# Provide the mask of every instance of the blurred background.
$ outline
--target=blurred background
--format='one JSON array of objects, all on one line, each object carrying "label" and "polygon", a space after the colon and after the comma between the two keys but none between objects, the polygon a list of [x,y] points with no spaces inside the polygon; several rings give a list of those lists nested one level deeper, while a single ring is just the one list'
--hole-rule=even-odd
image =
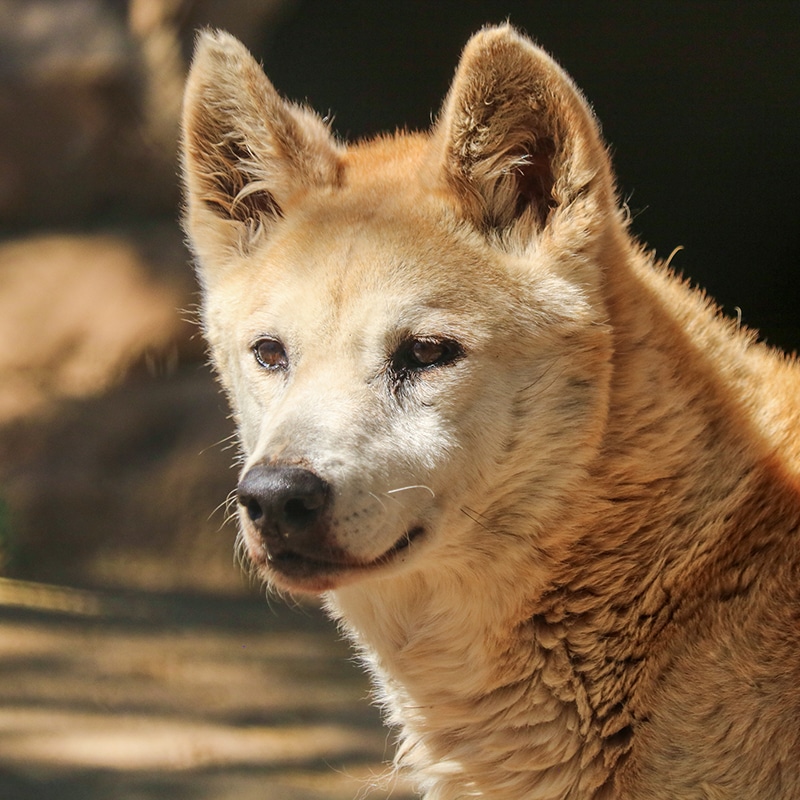
[{"label": "blurred background", "polygon": [[[293,613],[275,601],[270,609],[233,560],[234,529],[225,523],[224,500],[236,482],[227,409],[209,371],[194,319],[196,288],[179,226],[180,200],[176,147],[182,88],[197,27],[211,25],[229,30],[251,47],[280,91],[334,117],[334,130],[350,139],[400,127],[426,128],[439,108],[466,38],[483,23],[507,20],[528,31],[566,67],[592,103],[604,127],[636,233],[664,259],[680,245],[672,264],[774,344],[793,351],[800,346],[800,73],[800,3],[779,1],[739,2],[443,0],[439,2],[333,0],[0,0],[0,609],[0,702],[0,798],[353,798],[391,750],[366,700],[366,683],[346,660],[347,650],[313,609]],[[409,797],[400,782],[391,797]]]}]

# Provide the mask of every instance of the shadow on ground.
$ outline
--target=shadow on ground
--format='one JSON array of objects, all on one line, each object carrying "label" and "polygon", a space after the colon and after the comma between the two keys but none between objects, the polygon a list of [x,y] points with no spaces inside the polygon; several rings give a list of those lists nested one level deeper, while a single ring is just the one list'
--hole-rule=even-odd
[{"label": "shadow on ground", "polygon": [[369,705],[367,681],[331,624],[315,609],[294,609],[259,598],[224,598],[136,592],[101,593],[0,580],[0,797],[21,800],[272,800],[412,799],[410,789],[390,773],[391,735],[381,725],[377,711]]}]

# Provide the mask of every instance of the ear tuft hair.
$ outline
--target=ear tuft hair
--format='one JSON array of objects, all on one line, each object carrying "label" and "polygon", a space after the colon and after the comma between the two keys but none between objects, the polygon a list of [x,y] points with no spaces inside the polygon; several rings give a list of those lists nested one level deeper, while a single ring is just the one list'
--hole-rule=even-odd
[{"label": "ear tuft hair", "polygon": [[456,193],[468,218],[482,229],[505,232],[513,228],[526,239],[545,228],[554,211],[566,206],[600,175],[611,188],[611,173],[593,114],[569,78],[547,54],[507,25],[483,29],[467,43],[434,133],[440,143],[437,151],[444,182]]},{"label": "ear tuft hair", "polygon": [[283,215],[285,206],[295,194],[305,188],[337,182],[339,173],[340,151],[325,123],[313,112],[283,100],[266,77],[262,69],[240,42],[225,32],[205,31],[199,35],[185,93],[182,125],[183,163],[187,205],[186,226],[196,250],[202,251],[205,245],[215,248],[238,245],[255,230],[266,230]]}]

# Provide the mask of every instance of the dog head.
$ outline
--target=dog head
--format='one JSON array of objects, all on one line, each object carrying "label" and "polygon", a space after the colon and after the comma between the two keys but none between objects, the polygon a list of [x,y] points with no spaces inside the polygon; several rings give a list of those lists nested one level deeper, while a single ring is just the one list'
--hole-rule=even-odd
[{"label": "dog head", "polygon": [[203,291],[203,322],[216,367],[235,411],[244,457],[238,495],[241,526],[249,557],[275,586],[316,593],[365,579],[391,579],[420,570],[463,568],[518,540],[520,530],[544,547],[544,529],[577,484],[599,440],[606,411],[610,347],[602,289],[602,265],[610,259],[621,228],[609,166],[592,113],[561,68],[527,40],[506,26],[484,29],[467,44],[439,119],[428,134],[401,134],[351,146],[337,142],[318,115],[282,100],[243,45],[222,32],[201,34],[187,87],[182,125],[187,229]]}]

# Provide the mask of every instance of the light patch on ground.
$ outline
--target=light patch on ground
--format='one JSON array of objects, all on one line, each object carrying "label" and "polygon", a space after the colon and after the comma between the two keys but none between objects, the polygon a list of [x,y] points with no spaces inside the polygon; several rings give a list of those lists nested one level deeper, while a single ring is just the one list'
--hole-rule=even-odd
[{"label": "light patch on ground", "polygon": [[154,595],[138,592],[110,594],[3,580],[0,587],[0,796],[24,800],[163,800],[187,797],[205,800],[359,800],[382,798],[411,800],[413,793],[391,770],[391,737],[368,702],[369,686],[333,627],[316,609],[290,609],[264,600]]}]

